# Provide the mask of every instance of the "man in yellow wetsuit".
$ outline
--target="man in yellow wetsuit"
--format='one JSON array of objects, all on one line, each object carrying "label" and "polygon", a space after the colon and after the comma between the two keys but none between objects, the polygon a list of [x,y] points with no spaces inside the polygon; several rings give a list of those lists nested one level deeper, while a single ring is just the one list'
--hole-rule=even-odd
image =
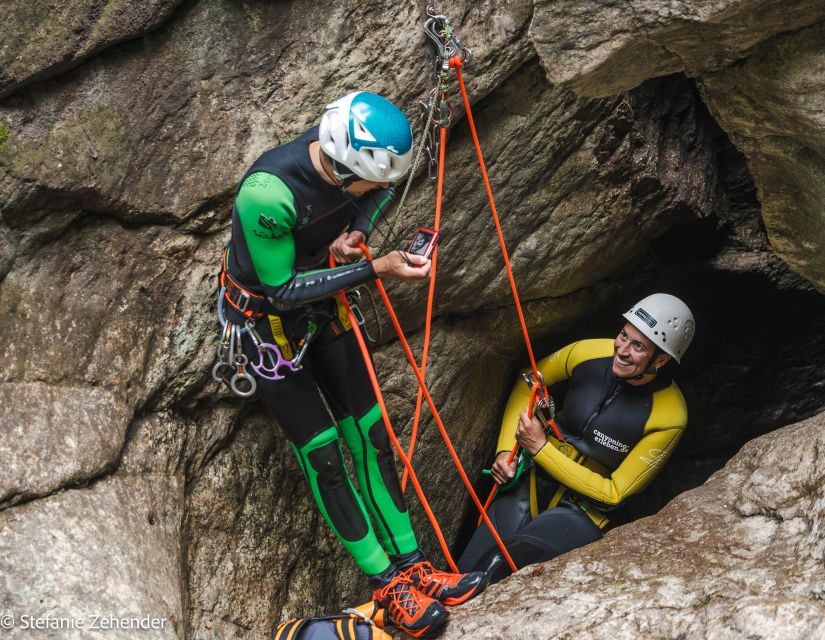
[{"label": "man in yellow wetsuit", "polygon": [[[505,411],[492,476],[500,486],[518,480],[512,489],[501,494],[491,505],[489,515],[518,567],[547,560],[601,538],[607,522],[605,512],[645,488],[659,472],[680,439],[687,422],[687,407],[678,386],[661,370],[671,359],[680,362],[692,339],[695,327],[692,313],[684,303],[672,295],[658,293],[645,298],[623,315],[626,323],[615,339],[578,340],[540,361],[539,369],[548,386],[568,379],[569,385],[563,408],[555,418],[565,440],[546,434],[538,418],[528,419],[527,409],[530,393],[526,385],[516,386]],[[485,524],[476,531],[459,561],[460,570],[485,570],[494,582],[511,573]],[[516,479],[517,464],[506,462],[516,441],[536,462],[525,477]]]}]

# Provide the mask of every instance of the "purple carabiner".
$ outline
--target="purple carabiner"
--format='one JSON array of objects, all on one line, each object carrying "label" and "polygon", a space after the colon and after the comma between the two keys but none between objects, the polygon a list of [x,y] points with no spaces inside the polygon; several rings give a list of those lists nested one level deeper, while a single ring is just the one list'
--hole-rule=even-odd
[{"label": "purple carabiner", "polygon": [[[285,377],[279,373],[279,369],[284,366],[294,372],[298,370],[293,362],[284,358],[278,346],[268,343],[265,343],[257,345],[259,353],[259,361],[251,366],[252,368],[260,377],[271,380],[281,380]],[[274,353],[275,363],[274,367],[267,367],[265,363],[265,356],[266,352]]]}]

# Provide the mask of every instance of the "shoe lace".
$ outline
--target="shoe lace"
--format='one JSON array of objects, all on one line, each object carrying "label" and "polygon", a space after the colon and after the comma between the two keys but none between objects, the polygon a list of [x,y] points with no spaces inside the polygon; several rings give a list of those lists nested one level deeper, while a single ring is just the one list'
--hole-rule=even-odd
[{"label": "shoe lace", "polygon": [[420,579],[430,581],[436,579],[454,575],[436,569],[429,561],[424,561],[417,563],[403,573],[407,575],[411,578],[413,575],[417,574]]},{"label": "shoe lace", "polygon": [[412,585],[412,580],[408,571],[397,574],[388,584],[380,589],[377,593],[377,599],[383,603],[389,608],[391,603],[395,603],[400,608],[408,615],[414,615],[417,611],[419,607],[417,602],[409,586],[405,588],[401,585]]}]

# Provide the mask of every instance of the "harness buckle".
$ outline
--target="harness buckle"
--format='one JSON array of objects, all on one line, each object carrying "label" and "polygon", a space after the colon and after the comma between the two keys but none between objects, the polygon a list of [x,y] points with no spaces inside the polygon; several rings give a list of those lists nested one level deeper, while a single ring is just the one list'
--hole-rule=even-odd
[{"label": "harness buckle", "polygon": [[359,327],[363,327],[365,323],[365,318],[363,314],[358,305],[354,303],[350,303],[350,308],[354,316]]},{"label": "harness buckle", "polygon": [[244,290],[238,289],[237,292],[237,298],[233,301],[237,308],[241,312],[245,312],[251,300],[251,296]]}]

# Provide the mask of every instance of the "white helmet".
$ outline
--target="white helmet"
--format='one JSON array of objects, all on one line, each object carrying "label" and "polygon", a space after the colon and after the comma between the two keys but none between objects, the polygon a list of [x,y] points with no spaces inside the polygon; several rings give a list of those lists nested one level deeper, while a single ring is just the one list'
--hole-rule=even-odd
[{"label": "white helmet", "polygon": [[653,342],[656,346],[679,362],[690,344],[695,331],[695,321],[692,313],[685,303],[678,298],[668,294],[658,293],[649,296],[640,301],[622,316]]},{"label": "white helmet", "polygon": [[320,121],[319,138],[321,148],[336,164],[336,177],[343,180],[353,174],[363,179],[375,182],[387,182],[402,177],[410,169],[412,154],[412,129],[405,115],[391,102],[376,94],[365,92],[353,92],[328,105]]}]

